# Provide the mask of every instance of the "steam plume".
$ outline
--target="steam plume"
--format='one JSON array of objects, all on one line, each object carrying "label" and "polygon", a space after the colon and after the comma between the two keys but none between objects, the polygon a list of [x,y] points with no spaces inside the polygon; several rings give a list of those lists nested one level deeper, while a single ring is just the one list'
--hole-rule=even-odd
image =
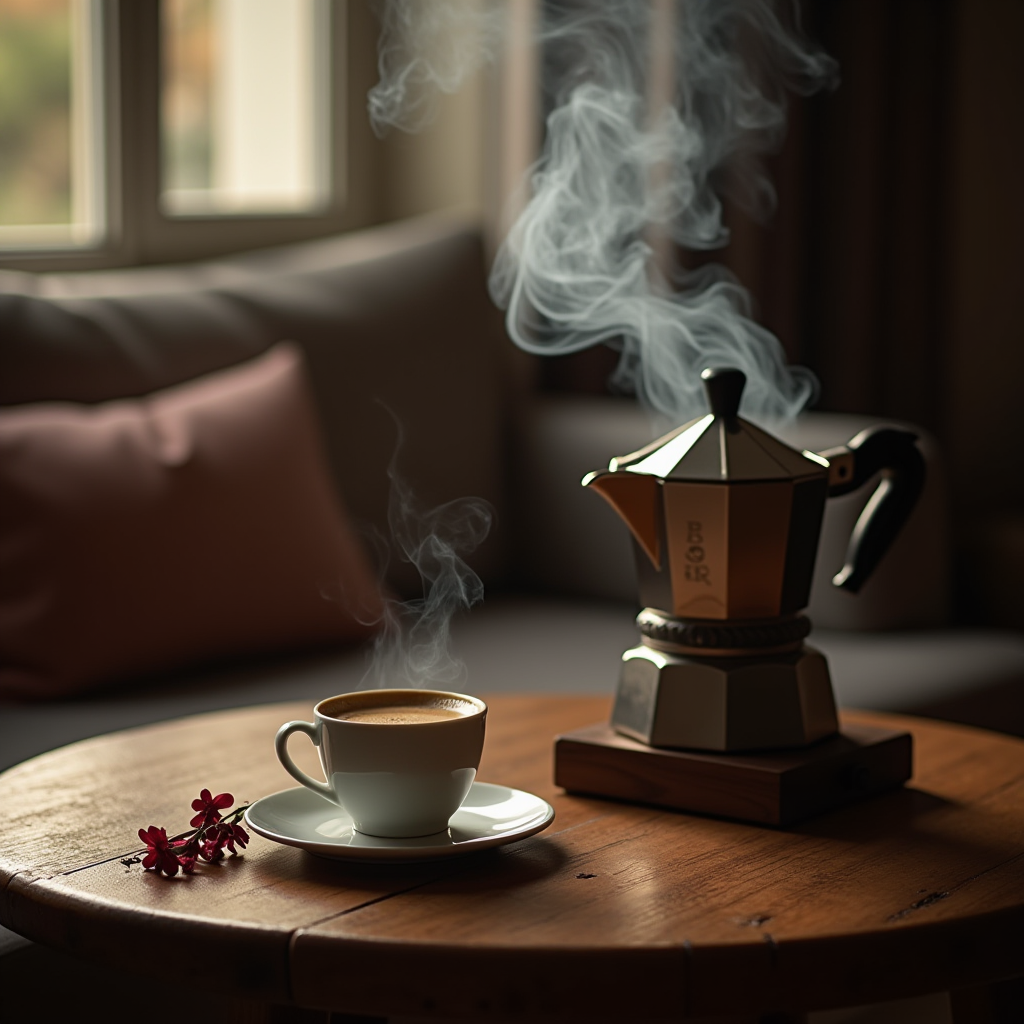
[{"label": "steam plume", "polygon": [[[670,7],[672,84],[667,101],[654,110],[649,103],[654,4],[628,0],[546,3],[541,39],[556,57],[546,78],[554,102],[543,153],[531,176],[531,197],[502,247],[491,274],[491,296],[506,309],[509,334],[522,349],[539,354],[564,355],[604,341],[622,352],[615,383],[635,391],[645,405],[679,422],[705,411],[699,375],[707,365],[737,366],[748,375],[742,412],[756,420],[792,417],[816,391],[810,371],[788,367],[779,341],[750,318],[748,294],[722,267],[707,267],[666,277],[652,259],[651,226],[686,249],[712,249],[728,243],[718,191],[728,181],[734,202],[760,216],[773,208],[774,192],[756,157],[777,145],[784,129],[786,89],[806,94],[835,80],[835,64],[783,24],[769,0],[676,0]],[[379,82],[370,97],[374,125],[420,126],[429,115],[435,90],[455,91],[463,76],[494,57],[501,38],[500,2],[392,0],[385,10]],[[447,23],[461,26],[451,45],[430,48]],[[472,54],[456,53],[455,39],[477,41]]]},{"label": "steam plume", "polygon": [[428,510],[419,508],[408,485],[398,476],[394,459],[387,472],[391,482],[388,517],[392,539],[403,557],[417,568],[423,583],[424,597],[407,601],[385,600],[382,627],[374,641],[370,665],[362,683],[367,687],[417,687],[464,690],[466,667],[450,650],[450,621],[454,614],[483,600],[483,582],[462,558],[482,543],[489,531],[492,519],[492,508],[483,498],[461,498]]},{"label": "steam plume", "polygon": [[466,78],[494,59],[500,47],[504,24],[503,5],[493,0],[389,0],[377,4],[381,25],[378,49],[380,80],[369,92],[368,103],[371,124],[378,135],[384,135],[391,126],[414,133],[428,124],[435,114],[438,92],[450,94],[458,91]]}]

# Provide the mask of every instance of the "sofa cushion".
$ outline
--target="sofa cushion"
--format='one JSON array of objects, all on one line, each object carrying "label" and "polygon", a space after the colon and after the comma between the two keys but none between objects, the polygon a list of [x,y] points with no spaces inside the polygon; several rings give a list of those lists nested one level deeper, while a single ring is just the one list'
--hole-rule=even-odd
[{"label": "sofa cushion", "polygon": [[331,488],[298,347],[283,343],[251,362],[142,398],[91,405],[43,402],[0,411],[0,694],[31,698],[62,694],[121,677],[239,653],[365,637],[381,611],[374,574]]},{"label": "sofa cushion", "polygon": [[[194,264],[76,273],[32,274],[0,271],[0,404],[61,400],[95,402],[147,393],[250,358],[281,339],[292,339],[304,349],[324,433],[329,464],[354,520],[387,534],[388,464],[396,448],[399,424],[404,436],[396,467],[425,508],[472,494],[489,500],[504,528],[502,448],[505,411],[501,356],[512,347],[503,334],[501,316],[487,296],[485,259],[479,231],[460,217],[438,215],[322,240]],[[503,529],[497,529],[473,556],[473,567],[490,583],[503,573]],[[417,595],[420,577],[407,565],[393,559],[388,568],[389,582],[402,594]]]}]

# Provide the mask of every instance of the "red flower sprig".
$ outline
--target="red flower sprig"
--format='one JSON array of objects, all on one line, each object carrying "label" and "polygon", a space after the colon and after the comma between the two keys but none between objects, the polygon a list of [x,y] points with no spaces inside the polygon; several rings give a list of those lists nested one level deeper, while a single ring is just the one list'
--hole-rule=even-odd
[{"label": "red flower sprig", "polygon": [[142,863],[144,869],[172,877],[180,870],[185,874],[193,874],[199,858],[213,864],[223,859],[225,848],[234,856],[247,846],[250,837],[239,822],[248,804],[238,807],[224,815],[220,813],[235,801],[231,794],[225,793],[213,796],[210,790],[204,788],[190,806],[197,812],[190,822],[192,829],[168,839],[165,829],[154,826],[139,830],[138,834],[147,849],[120,861],[129,871],[133,864]]}]

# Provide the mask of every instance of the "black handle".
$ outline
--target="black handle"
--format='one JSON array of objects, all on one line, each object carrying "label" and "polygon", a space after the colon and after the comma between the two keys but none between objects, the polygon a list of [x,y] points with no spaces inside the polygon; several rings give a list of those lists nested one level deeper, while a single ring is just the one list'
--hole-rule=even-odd
[{"label": "black handle", "polygon": [[860,515],[851,536],[843,568],[833,579],[834,585],[854,593],[858,592],[877,566],[906,522],[922,491],[926,473],[925,461],[916,444],[916,435],[911,432],[887,427],[872,427],[861,432],[843,447],[824,454],[837,470],[830,477],[829,496],[837,496],[856,490],[881,470],[882,479]]}]

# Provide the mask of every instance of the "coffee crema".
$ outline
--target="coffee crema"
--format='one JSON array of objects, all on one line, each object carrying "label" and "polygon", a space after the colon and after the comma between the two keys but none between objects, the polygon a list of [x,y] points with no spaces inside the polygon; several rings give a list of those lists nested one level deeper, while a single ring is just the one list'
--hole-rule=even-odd
[{"label": "coffee crema", "polygon": [[461,718],[475,710],[471,705],[466,705],[465,710],[445,706],[425,704],[383,705],[373,707],[358,707],[342,711],[336,716],[338,720],[363,723],[389,725],[423,724]]}]

